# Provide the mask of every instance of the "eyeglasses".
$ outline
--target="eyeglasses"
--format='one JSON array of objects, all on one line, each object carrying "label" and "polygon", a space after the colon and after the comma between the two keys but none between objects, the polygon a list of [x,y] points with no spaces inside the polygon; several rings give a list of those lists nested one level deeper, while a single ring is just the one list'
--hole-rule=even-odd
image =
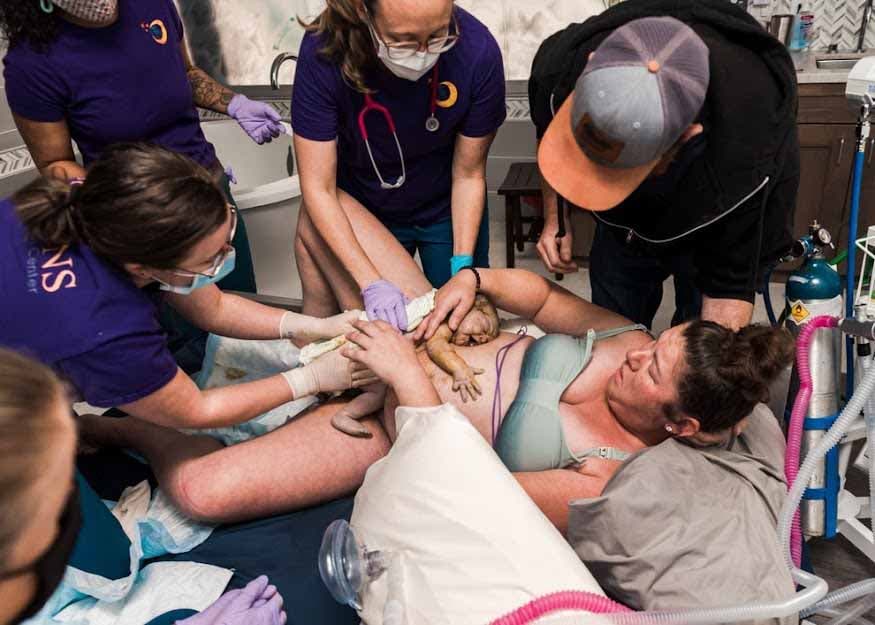
[{"label": "eyeglasses", "polygon": [[198,272],[181,269],[172,270],[173,275],[194,279],[198,276],[213,278],[221,268],[230,254],[234,252],[234,248],[232,244],[236,231],[238,219],[237,210],[233,206],[227,205],[230,212],[231,226],[227,243],[223,247],[212,261],[209,269],[204,272]]},{"label": "eyeglasses", "polygon": [[[417,53],[423,45],[417,41],[393,42],[386,42],[378,33],[371,17],[368,14],[367,23],[375,42],[381,42],[387,49],[389,58],[397,60],[408,58]],[[437,54],[445,53],[455,46],[461,35],[457,18],[454,12],[451,22],[446,27],[447,31],[446,35],[429,39],[425,45],[427,52]]]}]

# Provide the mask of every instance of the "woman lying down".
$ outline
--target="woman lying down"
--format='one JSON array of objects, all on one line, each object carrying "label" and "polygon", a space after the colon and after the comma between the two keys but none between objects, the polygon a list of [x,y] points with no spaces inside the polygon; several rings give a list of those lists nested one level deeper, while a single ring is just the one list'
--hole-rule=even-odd
[{"label": "woman lying down", "polygon": [[[221,522],[254,518],[314,505],[354,491],[375,457],[387,451],[394,436],[393,412],[398,403],[439,402],[453,403],[490,442],[530,496],[561,531],[567,527],[569,501],[599,495],[610,477],[631,454],[674,437],[706,444],[732,439],[756,404],[767,399],[769,383],[790,363],[793,342],[783,331],[751,326],[735,333],[709,322],[695,322],[666,331],[658,340],[620,316],[585,301],[537,275],[521,270],[479,270],[480,289],[498,308],[531,321],[549,335],[539,340],[503,333],[486,344],[454,347],[471,369],[485,371],[476,378],[482,393],[463,401],[455,379],[382,324],[365,324],[349,339],[362,349],[344,348],[346,354],[369,365],[401,395],[388,394],[378,418],[361,421],[374,436],[354,439],[332,427],[331,418],[349,402],[335,401],[320,406],[267,435],[228,448],[203,436],[194,437],[138,420],[90,417],[82,422],[84,436],[93,442],[134,448],[149,460],[163,489],[189,515],[200,520]],[[322,303],[325,310],[361,307],[359,289],[330,252],[303,212],[297,230],[296,254],[305,256],[319,272],[301,272],[305,295]],[[353,202],[342,202],[351,224],[370,258],[378,259],[380,276],[399,286],[411,300],[432,289],[415,262],[379,222]],[[438,293],[438,311],[452,311],[450,326],[455,328],[474,303],[477,275],[464,270]],[[439,313],[418,329],[419,338],[435,331],[442,320]],[[496,374],[496,358],[502,364],[500,380]]]}]

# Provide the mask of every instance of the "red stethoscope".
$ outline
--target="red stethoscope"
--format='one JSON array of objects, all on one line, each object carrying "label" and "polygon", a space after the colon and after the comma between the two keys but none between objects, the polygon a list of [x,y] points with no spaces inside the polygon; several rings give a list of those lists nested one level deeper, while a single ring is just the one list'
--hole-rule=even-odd
[{"label": "red stethoscope", "polygon": [[[370,94],[364,94],[364,105],[358,116],[359,130],[364,141],[374,170],[380,182],[381,188],[387,190],[399,189],[406,181],[406,166],[403,151],[398,137],[394,120],[388,108],[374,101]],[[393,136],[398,150],[402,173],[394,183],[386,182],[382,175],[373,155],[369,140],[368,131],[366,125],[366,116],[372,112],[380,113],[384,118]],[[427,131],[433,133],[439,131],[440,123],[436,116],[438,93],[438,66],[435,65],[432,74],[430,113],[424,124]]]}]

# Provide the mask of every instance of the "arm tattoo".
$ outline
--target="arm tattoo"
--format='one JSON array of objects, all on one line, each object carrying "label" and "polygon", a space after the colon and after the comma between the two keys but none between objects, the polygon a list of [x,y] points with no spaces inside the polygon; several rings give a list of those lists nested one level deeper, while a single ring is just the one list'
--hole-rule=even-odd
[{"label": "arm tattoo", "polygon": [[196,106],[222,113],[227,113],[227,109],[228,105],[235,94],[234,92],[220,84],[202,70],[196,67],[192,67],[187,72],[193,95],[193,99]]}]

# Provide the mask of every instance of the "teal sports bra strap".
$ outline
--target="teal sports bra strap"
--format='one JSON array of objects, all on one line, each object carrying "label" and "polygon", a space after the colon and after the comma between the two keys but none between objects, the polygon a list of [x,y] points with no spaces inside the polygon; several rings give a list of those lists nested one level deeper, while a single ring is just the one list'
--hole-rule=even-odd
[{"label": "teal sports bra strap", "polygon": [[[595,447],[586,449],[579,452],[573,452],[565,443],[565,449],[570,457],[566,457],[564,461],[570,463],[582,464],[586,459],[593,458],[598,458],[616,461],[624,461],[632,455],[630,453],[611,447]],[[646,326],[639,324],[634,324],[590,334],[594,340],[587,341],[589,350],[594,342],[599,340],[614,337],[632,331],[643,331],[650,334]]]},{"label": "teal sports bra strap", "polygon": [[642,331],[652,336],[647,327],[641,324],[633,324],[625,326],[595,333],[595,340],[600,340],[609,338],[623,334],[630,331]]},{"label": "teal sports bra strap", "polygon": [[596,447],[587,449],[579,453],[573,454],[574,459],[579,465],[589,458],[599,458],[609,460],[624,461],[633,454],[611,447]]}]

